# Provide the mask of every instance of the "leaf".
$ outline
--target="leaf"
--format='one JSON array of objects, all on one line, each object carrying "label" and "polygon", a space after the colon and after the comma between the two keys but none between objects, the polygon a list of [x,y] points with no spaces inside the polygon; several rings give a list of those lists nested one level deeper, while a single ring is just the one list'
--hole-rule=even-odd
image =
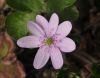
[{"label": "leaf", "polygon": [[47,11],[48,13],[51,12],[49,13],[54,12],[58,12],[63,10],[67,7],[71,6],[77,1],[75,0],[47,0]]},{"label": "leaf", "polygon": [[100,78],[100,64],[93,64],[92,69],[92,75],[96,78]]},{"label": "leaf", "polygon": [[6,22],[6,26],[8,34],[14,38],[15,39],[16,39],[20,38],[24,36],[28,33],[27,24],[27,23],[29,20],[33,20],[34,19],[36,14],[27,13],[19,12],[13,12],[15,13],[11,13],[11,14],[7,16]]},{"label": "leaf", "polygon": [[57,78],[80,78],[80,76],[78,72],[73,72],[69,66],[64,65],[64,66],[58,73]]},{"label": "leaf", "polygon": [[35,13],[43,10],[43,4],[44,4],[43,0],[7,0],[8,5],[17,10],[24,11],[31,11],[35,12]]},{"label": "leaf", "polygon": [[57,78],[66,78],[64,77],[68,78],[68,73],[69,75],[68,70],[69,72],[69,67],[65,65],[64,65],[62,69],[58,72]]},{"label": "leaf", "polygon": [[8,45],[5,43],[3,43],[3,45],[0,49],[0,58],[1,58],[5,57],[8,53]]},{"label": "leaf", "polygon": [[61,19],[62,21],[66,20],[70,20],[74,21],[78,19],[79,15],[79,12],[75,6],[70,7],[66,8],[60,13]]}]

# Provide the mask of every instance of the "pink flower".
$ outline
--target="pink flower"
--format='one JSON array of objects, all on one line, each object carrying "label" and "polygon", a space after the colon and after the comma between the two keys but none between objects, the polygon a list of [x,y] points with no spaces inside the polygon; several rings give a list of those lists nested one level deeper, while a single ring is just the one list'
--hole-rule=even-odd
[{"label": "pink flower", "polygon": [[27,36],[22,38],[17,41],[17,45],[18,43],[19,47],[26,48],[35,48],[40,47],[35,57],[33,64],[34,68],[39,69],[43,67],[47,62],[49,59],[50,58],[52,62],[53,67],[56,69],[60,69],[63,65],[63,60],[61,52],[67,52],[65,53],[72,52],[74,49],[75,51],[76,46],[73,40],[67,37],[66,37],[70,32],[72,28],[72,24],[68,21],[64,21],[63,23],[59,24],[59,18],[57,14],[55,13],[53,13],[49,21],[49,22],[42,16],[41,15],[37,15],[36,18],[36,22],[29,21],[28,26],[29,31],[33,34],[31,36]]}]

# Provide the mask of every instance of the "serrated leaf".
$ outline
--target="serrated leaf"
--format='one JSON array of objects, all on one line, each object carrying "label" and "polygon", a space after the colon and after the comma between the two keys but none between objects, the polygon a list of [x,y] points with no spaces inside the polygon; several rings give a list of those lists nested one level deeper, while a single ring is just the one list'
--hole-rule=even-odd
[{"label": "serrated leaf", "polygon": [[35,18],[36,14],[25,13],[21,12],[13,12],[15,13],[11,13],[11,14],[7,16],[6,22],[6,26],[8,34],[14,38],[15,39],[16,39],[20,38],[24,36],[28,33],[27,24],[27,23],[29,20],[33,20]]},{"label": "serrated leaf", "polygon": [[8,45],[5,43],[3,43],[3,45],[0,49],[0,58],[2,58],[6,56],[8,52]]},{"label": "serrated leaf", "polygon": [[71,6],[77,1],[75,0],[47,0],[47,12],[51,12],[49,13],[54,12],[58,12],[63,10],[67,7]]},{"label": "serrated leaf", "polygon": [[15,9],[22,11],[29,11],[38,12],[42,10],[43,10],[43,4],[44,4],[43,0],[7,0],[8,5]]}]

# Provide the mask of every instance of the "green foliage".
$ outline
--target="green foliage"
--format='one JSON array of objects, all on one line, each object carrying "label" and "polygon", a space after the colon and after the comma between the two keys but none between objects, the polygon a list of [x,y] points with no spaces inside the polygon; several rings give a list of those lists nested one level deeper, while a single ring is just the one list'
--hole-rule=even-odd
[{"label": "green foliage", "polygon": [[24,11],[32,11],[37,13],[38,12],[42,11],[43,9],[43,4],[44,4],[43,0],[7,0],[8,5],[17,10]]},{"label": "green foliage", "polygon": [[46,9],[47,8],[46,12],[47,12],[49,16],[53,13],[56,12],[58,14],[59,14],[61,21],[67,20],[71,20],[74,21],[78,19],[79,15],[79,13],[77,9],[74,5],[74,2],[75,4],[76,0],[61,0],[63,1],[59,0],[48,0],[47,3]]},{"label": "green foliage", "polygon": [[57,78],[80,78],[79,74],[72,71],[69,67],[65,66],[59,71]]},{"label": "green foliage", "polygon": [[7,16],[6,23],[7,32],[15,39],[16,39],[20,38],[24,36],[28,33],[27,24],[28,21],[34,19],[36,14],[32,15],[34,14],[20,12],[13,12],[15,13],[11,13],[11,14]]},{"label": "green foliage", "polygon": [[71,6],[77,1],[75,0],[47,0],[47,12],[58,12],[63,10],[67,7]]},{"label": "green foliage", "polygon": [[6,23],[7,32],[15,39],[21,38],[21,37],[26,35],[28,33],[27,24],[28,21],[31,20],[35,19],[36,14],[40,13],[43,9],[44,5],[43,7],[44,1],[42,0],[7,0],[8,5],[12,7],[14,10],[15,8],[15,12],[13,12],[9,15],[7,16]]},{"label": "green foliage", "polygon": [[94,78],[100,78],[100,64],[93,64],[92,69],[92,74]]},{"label": "green foliage", "polygon": [[49,15],[50,17],[52,13],[56,12],[59,16],[62,21],[65,20],[73,20],[71,21],[77,20],[77,19],[79,15],[79,13],[76,7],[74,6],[73,6],[76,1],[77,0],[45,0],[47,1],[43,0],[7,0],[8,5],[12,8],[15,9],[14,12],[13,12],[9,15],[7,17],[6,22],[7,32],[15,39],[21,38],[21,37],[26,35],[28,32],[27,26],[27,22],[32,19],[35,19],[35,16],[40,13],[44,13],[46,12],[47,14],[47,18]]},{"label": "green foliage", "polygon": [[60,14],[62,22],[64,20],[70,20],[74,21],[78,19],[79,15],[79,13],[76,7],[74,5],[73,7],[69,7],[64,9]]},{"label": "green foliage", "polygon": [[68,78],[68,74],[69,68],[66,66],[64,66],[60,71],[58,74],[57,78],[64,78],[64,77]]}]

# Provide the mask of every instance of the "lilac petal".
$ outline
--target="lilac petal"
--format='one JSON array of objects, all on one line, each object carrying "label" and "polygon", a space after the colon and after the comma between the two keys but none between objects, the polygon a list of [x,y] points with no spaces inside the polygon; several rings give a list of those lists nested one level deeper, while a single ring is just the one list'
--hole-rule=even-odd
[{"label": "lilac petal", "polygon": [[71,22],[67,21],[64,21],[64,22],[60,24],[56,33],[58,35],[59,35],[60,38],[63,38],[69,34],[72,28],[72,26]]},{"label": "lilac petal", "polygon": [[50,50],[51,60],[54,68],[56,69],[60,69],[63,65],[63,60],[62,55],[60,51],[57,47],[52,47]]},{"label": "lilac petal", "polygon": [[61,51],[66,52],[71,52],[75,50],[76,49],[76,45],[74,41],[72,39],[68,38],[66,38],[62,39],[62,41],[58,44],[58,48],[59,47]]},{"label": "lilac petal", "polygon": [[47,30],[48,26],[48,22],[43,16],[39,15],[36,16],[36,21],[44,30],[45,32]]},{"label": "lilac petal", "polygon": [[55,34],[56,31],[59,23],[59,18],[57,14],[55,13],[53,13],[50,19],[49,23],[49,27],[48,30],[50,30],[46,32],[48,32],[48,34],[52,36],[54,34]]},{"label": "lilac petal", "polygon": [[34,36],[28,36],[21,38],[17,41],[17,45],[20,47],[25,48],[35,48],[39,47],[40,43],[41,43],[38,37]]},{"label": "lilac petal", "polygon": [[31,21],[29,21],[28,24],[28,28],[30,32],[36,36],[40,36],[44,34],[44,32],[42,28],[37,24]]},{"label": "lilac petal", "polygon": [[47,62],[49,59],[49,55],[50,57],[49,52],[49,48],[50,47],[44,46],[40,48],[39,49],[35,57],[33,64],[34,68],[39,69],[43,67]]}]

